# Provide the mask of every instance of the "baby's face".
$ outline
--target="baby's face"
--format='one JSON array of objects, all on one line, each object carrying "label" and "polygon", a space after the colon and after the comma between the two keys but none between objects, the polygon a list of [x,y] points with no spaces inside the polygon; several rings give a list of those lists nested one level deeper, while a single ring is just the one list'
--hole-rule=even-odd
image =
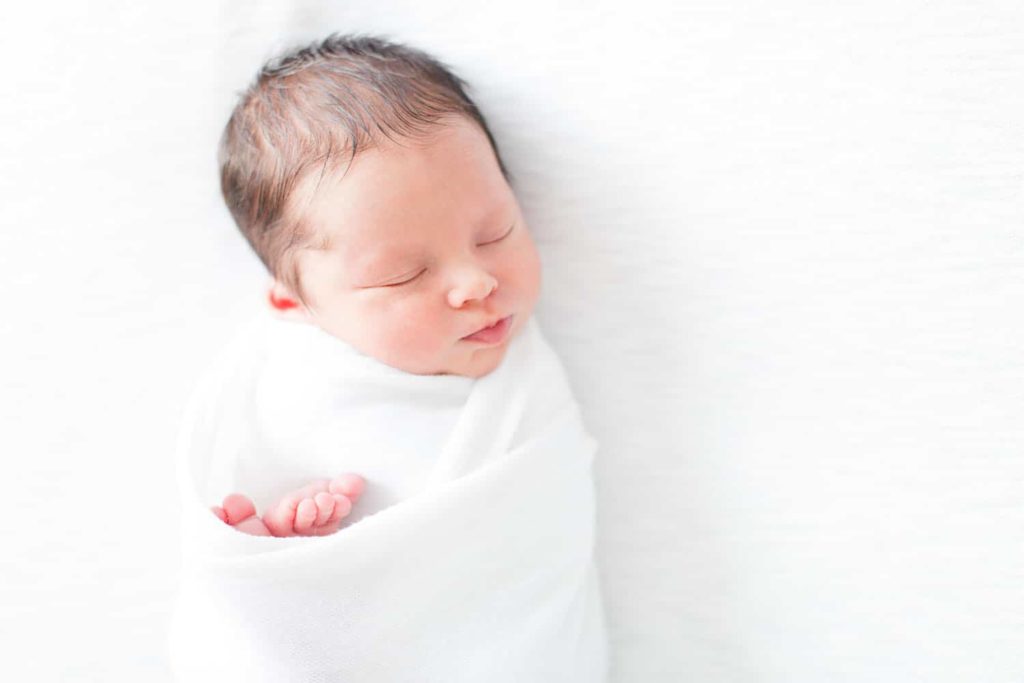
[{"label": "baby's face", "polygon": [[[454,374],[478,378],[494,370],[504,357],[509,340],[523,328],[534,309],[540,290],[540,260],[517,201],[501,172],[484,132],[462,117],[449,119],[426,142],[403,140],[400,146],[389,141],[359,154],[345,174],[326,175],[313,193],[319,174],[314,173],[298,186],[294,204],[318,235],[328,238],[326,250],[302,250],[297,257],[307,305],[295,311],[296,317],[313,324],[364,353],[398,369],[417,374]],[[481,340],[465,338],[508,317]],[[274,283],[279,292],[294,297],[279,281]]]}]

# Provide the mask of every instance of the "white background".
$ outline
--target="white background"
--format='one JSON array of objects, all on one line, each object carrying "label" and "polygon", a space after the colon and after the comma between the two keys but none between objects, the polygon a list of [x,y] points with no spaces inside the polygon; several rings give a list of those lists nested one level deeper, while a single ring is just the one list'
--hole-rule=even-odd
[{"label": "white background", "polygon": [[178,563],[177,504],[171,455],[180,410],[204,363],[238,322],[262,305],[264,274],[223,210],[216,185],[215,144],[236,93],[275,50],[337,30],[381,33],[435,52],[468,80],[500,143],[543,255],[545,287],[538,318],[566,364],[589,425],[602,444],[595,469],[600,502],[598,559],[607,600],[615,682],[1024,681],[1024,295],[1024,6],[1012,0],[856,2],[687,0],[489,3],[458,1],[140,3],[20,3],[5,11],[0,46],[0,379],[0,529],[0,674],[9,681],[166,681],[163,647]]}]

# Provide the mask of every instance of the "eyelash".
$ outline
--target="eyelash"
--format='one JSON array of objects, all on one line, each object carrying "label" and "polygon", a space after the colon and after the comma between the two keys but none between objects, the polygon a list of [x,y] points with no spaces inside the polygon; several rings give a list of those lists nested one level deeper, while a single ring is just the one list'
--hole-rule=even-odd
[{"label": "eyelash", "polygon": [[503,240],[508,237],[515,228],[515,224],[513,224],[505,234],[498,238],[489,242],[486,242],[477,246],[484,246],[498,242]]},{"label": "eyelash", "polygon": [[[407,284],[415,280],[427,270],[425,268],[412,277],[404,281],[385,285],[381,287],[396,287]],[[477,246],[487,246],[504,240],[511,234],[515,227],[514,223],[505,234],[498,238],[489,242],[483,243]]]},{"label": "eyelash", "polygon": [[401,282],[388,284],[386,285],[382,285],[382,287],[395,287],[403,285],[411,282],[419,277],[427,269],[423,269],[416,274],[412,277],[406,280]]}]

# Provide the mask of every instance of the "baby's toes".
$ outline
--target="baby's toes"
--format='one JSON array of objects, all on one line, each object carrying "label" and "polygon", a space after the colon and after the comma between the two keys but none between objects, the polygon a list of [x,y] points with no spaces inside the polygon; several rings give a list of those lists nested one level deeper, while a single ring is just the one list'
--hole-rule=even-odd
[{"label": "baby's toes", "polygon": [[301,535],[309,535],[311,530],[317,522],[320,512],[318,504],[311,498],[305,498],[299,502],[297,506],[294,521],[294,531]]},{"label": "baby's toes", "polygon": [[346,496],[339,494],[330,494],[333,499],[333,510],[331,515],[325,524],[330,525],[339,522],[351,512],[353,505],[351,501]]},{"label": "baby's toes", "polygon": [[326,520],[313,527],[310,532],[311,535],[325,536],[335,533],[340,527],[342,519],[349,514],[352,508],[351,502],[344,496],[340,494],[324,494],[332,496],[329,503],[321,503],[318,508],[322,511],[329,509],[331,511]]},{"label": "baby's toes", "polygon": [[321,527],[329,523],[334,516],[336,505],[335,497],[329,493],[318,493],[314,498],[318,511],[317,519],[314,523],[314,527]]},{"label": "baby's toes", "polygon": [[294,536],[296,532],[295,525],[298,506],[304,498],[300,495],[294,493],[287,496],[270,507],[263,516],[263,521],[274,536],[281,537]]}]

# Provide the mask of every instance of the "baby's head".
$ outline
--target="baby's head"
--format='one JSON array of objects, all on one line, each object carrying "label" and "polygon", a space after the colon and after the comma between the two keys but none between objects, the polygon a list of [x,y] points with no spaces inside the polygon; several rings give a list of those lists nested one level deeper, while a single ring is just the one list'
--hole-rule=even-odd
[{"label": "baby's head", "polygon": [[[487,125],[458,78],[425,53],[377,39],[332,36],[321,43],[284,55],[266,65],[236,106],[223,135],[220,152],[222,192],[235,221],[272,276],[269,302],[282,317],[314,325],[390,366],[416,374],[452,374],[481,378],[500,364],[510,339],[522,329],[534,309],[540,290],[540,260]],[[494,323],[498,325],[473,339],[466,338]]]}]

